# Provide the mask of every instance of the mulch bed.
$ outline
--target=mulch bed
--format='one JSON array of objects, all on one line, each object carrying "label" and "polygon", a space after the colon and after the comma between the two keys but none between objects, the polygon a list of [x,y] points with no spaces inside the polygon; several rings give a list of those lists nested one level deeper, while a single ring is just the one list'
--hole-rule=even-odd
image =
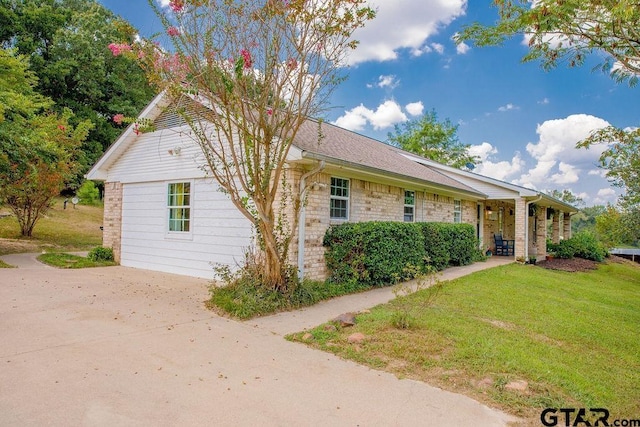
[{"label": "mulch bed", "polygon": [[540,261],[535,265],[537,265],[544,268],[572,272],[578,272],[594,270],[598,268],[599,263],[595,261],[578,258],[567,259],[554,258]]}]

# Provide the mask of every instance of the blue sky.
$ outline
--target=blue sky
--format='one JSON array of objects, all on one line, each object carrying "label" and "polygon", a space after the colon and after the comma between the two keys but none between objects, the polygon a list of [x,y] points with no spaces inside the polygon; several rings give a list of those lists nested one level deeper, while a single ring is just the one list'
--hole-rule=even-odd
[{"label": "blue sky", "polygon": [[[347,80],[334,93],[326,119],[348,129],[384,141],[395,125],[418,117],[424,112],[435,110],[441,120],[448,119],[459,125],[458,136],[461,142],[472,145],[472,153],[482,157],[476,172],[543,191],[568,189],[583,198],[587,205],[614,203],[620,190],[611,187],[596,164],[602,148],[575,150],[575,143],[597,128],[610,124],[623,128],[639,126],[638,89],[615,83],[607,74],[592,69],[600,60],[596,54],[581,68],[569,68],[562,64],[556,69],[546,72],[536,63],[522,63],[521,59],[527,50],[522,37],[516,37],[499,47],[483,48],[456,45],[451,38],[464,25],[476,21],[490,24],[498,18],[491,0],[373,0],[372,5],[378,9],[377,17],[355,35],[361,44],[351,57]],[[98,0],[104,5],[131,23],[144,37],[163,30],[146,1]],[[168,0],[157,1],[168,5]]]}]

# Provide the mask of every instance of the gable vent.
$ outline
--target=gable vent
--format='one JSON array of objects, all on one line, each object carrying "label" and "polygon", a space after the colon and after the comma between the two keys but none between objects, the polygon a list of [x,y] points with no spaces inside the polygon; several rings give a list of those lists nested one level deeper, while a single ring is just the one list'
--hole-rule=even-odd
[{"label": "gable vent", "polygon": [[187,123],[181,115],[176,112],[174,108],[169,108],[161,113],[154,122],[154,130],[160,130],[178,127],[186,125]]}]

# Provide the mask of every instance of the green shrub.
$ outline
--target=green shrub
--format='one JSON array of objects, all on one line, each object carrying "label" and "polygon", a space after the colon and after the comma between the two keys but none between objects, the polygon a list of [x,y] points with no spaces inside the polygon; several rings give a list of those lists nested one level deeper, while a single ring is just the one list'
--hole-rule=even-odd
[{"label": "green shrub", "polygon": [[449,237],[451,246],[450,253],[450,264],[459,266],[471,264],[478,249],[478,243],[475,233],[475,229],[473,225],[469,224],[457,223],[459,224],[446,224],[449,231]]},{"label": "green shrub", "polygon": [[556,257],[566,259],[577,257],[602,262],[608,254],[608,252],[602,243],[598,241],[594,235],[586,231],[575,234],[571,239],[562,240],[557,244],[553,244],[547,246],[547,251],[554,253]]},{"label": "green shrub", "polygon": [[451,238],[448,227],[449,224],[441,223],[419,223],[424,239],[424,247],[428,264],[435,268],[438,271],[442,270],[448,266],[450,261],[450,238]]},{"label": "green shrub", "polygon": [[76,193],[80,204],[87,205],[100,205],[99,190],[95,185],[93,181],[85,181]]},{"label": "green shrub", "polygon": [[418,226],[412,223],[392,222],[363,222],[359,223],[346,223],[330,227],[325,234],[323,244],[328,248],[325,254],[326,265],[331,273],[330,281],[340,283],[359,283],[372,286],[384,285],[394,283],[399,280],[412,278],[415,271],[415,267],[424,265],[425,254],[424,247],[424,238]]},{"label": "green shrub", "polygon": [[114,256],[112,248],[104,247],[95,247],[88,253],[87,258],[92,261],[114,261]]}]

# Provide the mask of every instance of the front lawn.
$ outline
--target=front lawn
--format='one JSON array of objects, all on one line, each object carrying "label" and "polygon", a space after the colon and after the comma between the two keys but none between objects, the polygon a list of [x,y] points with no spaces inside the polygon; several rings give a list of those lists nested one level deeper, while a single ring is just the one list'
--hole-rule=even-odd
[{"label": "front lawn", "polygon": [[[356,327],[344,328],[321,325],[313,330],[294,334],[290,338],[375,368],[395,373],[399,377],[413,378],[453,391],[463,393],[536,423],[543,408],[608,408],[612,418],[637,418],[640,414],[640,266],[631,263],[609,261],[594,271],[574,273],[549,270],[534,266],[513,264],[483,271],[446,283],[430,304],[425,302],[434,289],[427,289],[374,308],[370,312],[358,315]],[[398,329],[398,316],[403,313],[411,315],[410,329]],[[356,332],[364,333],[365,339],[360,343],[349,343],[347,338]]]},{"label": "front lawn", "polygon": [[113,266],[117,264],[111,260],[93,260],[86,257],[65,253],[46,253],[38,256],[37,259],[42,262],[51,266],[68,269],[85,268],[94,267]]}]

